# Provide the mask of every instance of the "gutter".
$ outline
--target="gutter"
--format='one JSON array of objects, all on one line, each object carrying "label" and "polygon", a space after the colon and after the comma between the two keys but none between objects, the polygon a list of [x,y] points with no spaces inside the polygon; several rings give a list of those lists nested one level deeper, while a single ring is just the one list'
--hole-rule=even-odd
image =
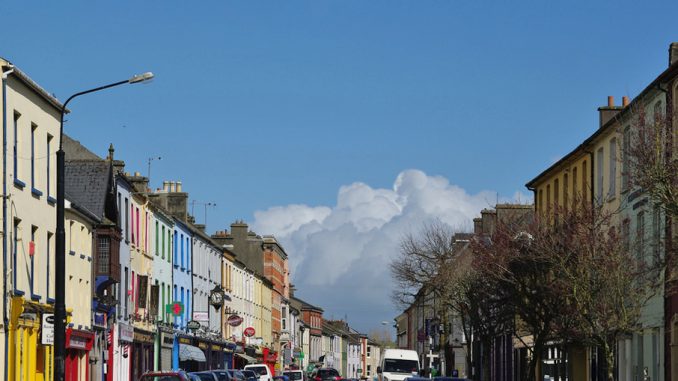
[{"label": "gutter", "polygon": [[[15,69],[13,65],[7,65],[8,71],[2,70],[2,94],[3,102],[2,106],[3,128],[3,167],[2,172],[3,194],[2,192],[3,224],[2,228],[3,230],[2,240],[3,254],[3,272],[2,276],[3,288],[3,322],[5,334],[4,347],[4,363],[8,365],[8,340],[9,334],[7,331],[9,326],[7,304],[7,239],[7,174],[7,116],[6,81],[9,75],[13,73]],[[4,371],[3,380],[7,381],[8,377],[8,366],[4,366]]]}]

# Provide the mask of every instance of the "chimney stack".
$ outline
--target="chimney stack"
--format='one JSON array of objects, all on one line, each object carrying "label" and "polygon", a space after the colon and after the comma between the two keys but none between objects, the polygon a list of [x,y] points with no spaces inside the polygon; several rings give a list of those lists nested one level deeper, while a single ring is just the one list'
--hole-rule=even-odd
[{"label": "chimney stack", "polygon": [[163,181],[163,191],[168,192],[169,192],[169,182],[167,181]]},{"label": "chimney stack", "polygon": [[613,118],[623,108],[619,106],[615,106],[614,101],[614,96],[607,96],[608,101],[607,106],[601,107],[598,108],[599,114],[599,128],[601,128]]},{"label": "chimney stack", "polygon": [[678,61],[678,42],[674,42],[670,44],[669,49],[669,66],[673,65],[674,63]]},{"label": "chimney stack", "polygon": [[626,107],[630,104],[630,100],[628,96],[623,96],[622,101],[622,107]]}]

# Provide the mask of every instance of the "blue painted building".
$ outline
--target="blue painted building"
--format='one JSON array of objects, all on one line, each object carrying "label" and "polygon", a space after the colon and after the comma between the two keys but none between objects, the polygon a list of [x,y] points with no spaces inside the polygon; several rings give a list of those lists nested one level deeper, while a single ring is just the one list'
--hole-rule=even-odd
[{"label": "blue painted building", "polygon": [[[174,217],[172,265],[173,263],[173,290],[172,288],[173,301],[182,303],[184,307],[183,314],[174,318],[174,324],[176,335],[187,334],[186,323],[191,320],[192,312],[192,237],[191,229],[185,223]],[[185,370],[186,366],[182,366],[179,356],[180,350],[182,345],[190,345],[185,343],[181,343],[178,337],[175,340],[175,347],[173,351],[173,369],[181,368]]]}]

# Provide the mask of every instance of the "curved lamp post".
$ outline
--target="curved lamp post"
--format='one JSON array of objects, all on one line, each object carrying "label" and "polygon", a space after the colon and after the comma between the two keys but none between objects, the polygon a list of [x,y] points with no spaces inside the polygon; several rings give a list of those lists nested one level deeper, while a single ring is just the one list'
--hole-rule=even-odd
[{"label": "curved lamp post", "polygon": [[61,109],[60,122],[59,149],[56,153],[57,163],[57,171],[56,175],[57,185],[56,240],[55,275],[55,297],[54,358],[54,381],[63,381],[65,376],[65,343],[66,319],[65,296],[65,260],[66,256],[65,247],[65,217],[64,213],[65,203],[65,181],[64,177],[65,167],[65,153],[63,149],[63,124],[67,106],[70,101],[79,96],[103,90],[120,85],[140,83],[151,80],[154,76],[150,71],[132,77],[126,80],[113,83],[77,93],[69,97],[63,105]]}]

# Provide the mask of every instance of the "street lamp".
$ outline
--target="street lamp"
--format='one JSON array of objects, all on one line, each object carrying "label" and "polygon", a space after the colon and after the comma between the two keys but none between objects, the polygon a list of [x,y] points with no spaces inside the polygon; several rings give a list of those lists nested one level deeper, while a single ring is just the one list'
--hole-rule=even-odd
[{"label": "street lamp", "polygon": [[65,218],[64,214],[65,200],[65,153],[63,149],[63,133],[64,117],[68,103],[76,97],[125,84],[133,84],[145,82],[150,80],[155,76],[150,71],[132,77],[126,80],[113,83],[77,93],[69,97],[61,108],[60,123],[59,149],[56,153],[57,163],[57,170],[56,177],[57,181],[56,246],[55,271],[55,305],[54,312],[55,320],[54,343],[54,371],[55,381],[63,381],[65,376],[65,341],[66,319],[65,296],[65,259],[66,255],[65,248]]}]

